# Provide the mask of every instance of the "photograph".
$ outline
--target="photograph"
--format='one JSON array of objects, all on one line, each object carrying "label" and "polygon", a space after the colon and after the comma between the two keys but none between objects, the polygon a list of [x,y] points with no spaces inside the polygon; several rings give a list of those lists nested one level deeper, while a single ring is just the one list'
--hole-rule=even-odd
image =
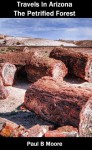
[{"label": "photograph", "polygon": [[[92,18],[0,18],[0,138],[4,137],[29,138],[39,137],[46,138],[50,138],[54,137],[58,138],[68,138],[70,137],[75,138],[92,137]],[[33,142],[27,141],[27,146],[42,146],[45,144],[42,142]],[[46,141],[45,146],[62,146],[62,142],[53,143]]]}]

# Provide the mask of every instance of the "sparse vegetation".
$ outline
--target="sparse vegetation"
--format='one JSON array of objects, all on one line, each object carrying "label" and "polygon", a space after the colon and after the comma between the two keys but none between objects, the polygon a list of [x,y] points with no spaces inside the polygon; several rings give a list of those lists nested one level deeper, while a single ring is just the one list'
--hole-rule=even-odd
[{"label": "sparse vegetation", "polygon": [[14,47],[2,47],[4,48],[0,48],[0,53],[3,54],[8,52],[12,52],[16,51],[16,48]]}]

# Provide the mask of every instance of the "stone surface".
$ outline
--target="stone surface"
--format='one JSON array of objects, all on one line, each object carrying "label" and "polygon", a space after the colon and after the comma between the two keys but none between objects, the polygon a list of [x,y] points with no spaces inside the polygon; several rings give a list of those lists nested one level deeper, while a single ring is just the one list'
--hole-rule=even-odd
[{"label": "stone surface", "polygon": [[77,128],[75,128],[72,126],[62,126],[64,127],[60,127],[55,130],[49,131],[45,133],[45,137],[78,137],[78,132]]},{"label": "stone surface", "polygon": [[49,130],[49,126],[42,126],[38,124],[26,130],[24,133],[20,134],[20,137],[43,137],[45,133]]},{"label": "stone surface", "polygon": [[0,79],[0,100],[6,99],[9,95],[8,91],[7,90],[4,86],[3,83],[1,76]]},{"label": "stone surface", "polygon": [[20,137],[20,135],[22,135],[26,130],[26,128],[21,125],[20,125],[14,129],[11,134],[10,137]]},{"label": "stone surface", "polygon": [[8,120],[0,118],[0,124],[2,124],[2,126],[0,130],[0,136],[7,137],[11,137],[11,135],[15,128],[19,127],[18,126],[17,124]]},{"label": "stone surface", "polygon": [[63,62],[62,62],[58,60],[53,59],[48,57],[43,57],[36,55],[38,56],[33,56],[30,61],[31,62],[29,66],[28,64],[25,68],[26,72],[27,72],[28,80],[32,82],[34,82],[41,78],[42,77],[47,75],[48,76],[54,77],[52,78],[55,80],[59,80],[60,83],[60,81],[62,82],[64,77],[65,77],[68,72],[68,70]]},{"label": "stone surface", "polygon": [[30,86],[27,90],[25,94],[24,103],[26,107],[30,110],[34,111],[37,115],[41,116],[42,118],[55,123],[56,124],[61,125],[59,126],[68,125],[77,126],[78,128],[79,122],[79,114],[82,108],[88,100],[92,95],[92,91],[90,89],[90,91],[76,87],[68,85],[68,83],[66,86],[65,82],[63,82],[60,84],[59,84],[56,82],[50,77],[44,77],[42,78]]},{"label": "stone surface", "polygon": [[79,131],[81,137],[92,137],[92,98],[90,98],[90,99],[85,105],[82,110],[80,114],[80,118]]},{"label": "stone surface", "polygon": [[[76,76],[81,78],[90,82],[92,82],[92,48],[76,48],[78,47],[74,48],[65,48],[61,47],[63,48],[54,48],[50,54],[50,57],[63,61],[66,65],[67,66],[70,73],[76,75]],[[87,51],[88,49],[88,53]]]},{"label": "stone surface", "polygon": [[16,69],[15,65],[8,63],[0,63],[0,75],[2,78],[3,83],[6,87],[7,86],[13,85],[14,81],[14,80]]},{"label": "stone surface", "polygon": [[43,137],[45,133],[49,131],[50,130],[54,129],[54,126],[52,125],[40,125],[38,124],[34,125],[30,128],[25,128],[24,126],[20,125],[17,124],[12,121],[8,120],[9,119],[1,118],[0,116],[0,136],[5,137]]},{"label": "stone surface", "polygon": [[65,126],[57,128],[58,131],[64,133],[69,136],[73,136],[71,137],[75,136],[73,137],[78,137],[78,129],[73,127],[74,126]]},{"label": "stone surface", "polygon": [[54,130],[46,132],[44,136],[47,137],[67,137],[69,136],[65,133],[60,132],[57,130]]}]

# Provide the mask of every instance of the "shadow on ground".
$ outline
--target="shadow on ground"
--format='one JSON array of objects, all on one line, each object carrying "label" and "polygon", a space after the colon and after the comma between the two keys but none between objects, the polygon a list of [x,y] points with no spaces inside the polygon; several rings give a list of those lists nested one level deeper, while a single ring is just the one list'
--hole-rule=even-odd
[{"label": "shadow on ground", "polygon": [[35,125],[37,124],[42,125],[51,125],[51,123],[44,120],[43,120],[33,112],[29,111],[11,111],[13,112],[4,113],[0,113],[0,117],[7,119],[14,122],[14,123],[18,123],[16,124],[21,125],[25,127],[26,128],[30,128]]}]

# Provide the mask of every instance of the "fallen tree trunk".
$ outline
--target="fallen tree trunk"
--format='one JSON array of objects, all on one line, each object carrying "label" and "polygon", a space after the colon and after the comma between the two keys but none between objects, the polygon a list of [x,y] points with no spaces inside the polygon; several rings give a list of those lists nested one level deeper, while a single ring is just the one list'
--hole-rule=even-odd
[{"label": "fallen tree trunk", "polygon": [[15,75],[16,69],[15,65],[8,63],[0,63],[0,75],[2,78],[3,84],[7,86],[9,85],[13,85],[14,81],[14,77]]},{"label": "fallen tree trunk", "polygon": [[63,125],[71,125],[76,127],[77,126],[78,128],[79,122],[79,114],[82,108],[92,94],[92,91],[87,91],[89,90],[79,88],[77,87],[65,85],[65,81],[64,84],[62,81],[61,85],[56,83],[51,77],[43,77],[43,78],[39,80],[30,86],[27,90],[25,94],[24,104],[29,110],[33,111],[44,119],[53,122],[58,125],[62,126]]},{"label": "fallen tree trunk", "polygon": [[5,88],[3,84],[2,78],[0,76],[0,101],[2,99],[6,99],[9,95],[7,90]]},{"label": "fallen tree trunk", "polygon": [[[76,75],[76,76],[81,78],[90,82],[92,82],[92,56],[89,56],[87,53],[83,53],[83,49],[81,50],[78,48],[55,48],[55,50],[54,48],[50,54],[50,57],[63,61],[68,68],[69,69],[69,73]],[[85,52],[85,48],[84,51]]]},{"label": "fallen tree trunk", "polygon": [[65,77],[68,72],[68,70],[63,62],[62,62],[58,60],[53,59],[48,57],[32,57],[32,59],[30,61],[30,65],[25,66],[25,69],[27,73],[28,80],[32,82],[34,82],[41,78],[41,77],[45,76],[49,76],[53,77],[54,80],[57,80],[62,81],[64,77]]}]

